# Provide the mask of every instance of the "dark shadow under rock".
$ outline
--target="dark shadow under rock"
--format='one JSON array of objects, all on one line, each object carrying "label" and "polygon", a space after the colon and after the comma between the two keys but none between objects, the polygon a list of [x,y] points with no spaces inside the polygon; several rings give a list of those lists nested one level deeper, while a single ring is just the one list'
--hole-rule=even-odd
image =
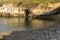
[{"label": "dark shadow under rock", "polygon": [[54,16],[55,14],[55,16],[60,14],[60,7],[57,8],[49,12],[44,13],[36,16],[35,18],[40,19],[47,19],[55,17]]}]

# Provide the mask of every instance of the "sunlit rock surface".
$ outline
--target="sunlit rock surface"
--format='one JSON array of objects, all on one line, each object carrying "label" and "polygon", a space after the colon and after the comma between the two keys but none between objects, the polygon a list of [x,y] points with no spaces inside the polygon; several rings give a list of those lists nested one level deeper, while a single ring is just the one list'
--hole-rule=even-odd
[{"label": "sunlit rock surface", "polygon": [[[25,11],[26,7],[15,6],[17,5],[13,3],[4,3],[0,8],[0,13],[3,17],[4,16],[6,15],[2,15],[6,13],[7,15],[10,14],[13,16],[18,16],[20,13],[20,17],[22,15],[24,18],[25,16]],[[46,12],[50,12],[50,11],[55,9],[56,8],[60,7],[60,2],[54,4],[48,3],[48,6],[47,4],[46,9],[44,5],[41,5],[41,4],[35,7],[30,8],[30,9],[32,13],[30,15],[34,16],[42,14]]]}]

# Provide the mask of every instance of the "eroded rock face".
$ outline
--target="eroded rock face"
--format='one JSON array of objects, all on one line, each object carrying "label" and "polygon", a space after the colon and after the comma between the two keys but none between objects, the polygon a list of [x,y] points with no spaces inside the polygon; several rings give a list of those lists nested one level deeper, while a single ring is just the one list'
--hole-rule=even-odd
[{"label": "eroded rock face", "polygon": [[45,8],[45,5],[38,5],[37,7],[31,8],[32,12],[34,15],[38,15],[42,14],[46,12],[49,12],[59,7],[60,7],[60,2],[54,4],[48,3],[48,4]]},{"label": "eroded rock face", "polygon": [[[39,19],[44,18],[53,18],[53,20],[55,16],[58,17],[59,17],[60,11],[60,7],[57,8],[49,12],[43,13],[45,14],[37,15],[35,18]],[[56,19],[56,18],[55,17],[55,19]]]},{"label": "eroded rock face", "polygon": [[[19,17],[23,17],[21,16],[25,17],[26,13],[25,15],[25,7],[23,7],[13,6],[13,3],[9,4],[3,4],[1,8],[0,6],[0,13],[1,11],[0,15],[1,13],[3,17],[4,16],[5,18],[5,16],[10,17],[6,15],[10,15],[8,14],[9,12],[11,16],[14,17],[18,16],[18,14],[22,15]],[[30,15],[34,15],[31,17],[35,16],[34,17],[37,15],[43,14],[44,13],[49,12],[55,9],[56,8],[60,7],[60,2],[54,4],[48,3],[48,4],[45,8],[45,5],[39,5],[35,7],[31,8],[30,9],[32,13],[32,14],[29,15],[30,18]],[[5,14],[4,15],[4,13],[5,13]]]}]

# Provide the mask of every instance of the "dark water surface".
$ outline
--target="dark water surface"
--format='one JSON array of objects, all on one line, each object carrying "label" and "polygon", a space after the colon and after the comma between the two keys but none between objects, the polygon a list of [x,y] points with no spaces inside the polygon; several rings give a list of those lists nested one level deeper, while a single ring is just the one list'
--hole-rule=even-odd
[{"label": "dark water surface", "polygon": [[60,23],[60,22],[59,22],[55,20],[49,20],[51,19],[47,20],[41,20],[29,18],[30,19],[24,18],[0,18],[0,32],[13,31],[20,31],[28,29],[39,28],[49,27],[56,24],[56,23]]}]

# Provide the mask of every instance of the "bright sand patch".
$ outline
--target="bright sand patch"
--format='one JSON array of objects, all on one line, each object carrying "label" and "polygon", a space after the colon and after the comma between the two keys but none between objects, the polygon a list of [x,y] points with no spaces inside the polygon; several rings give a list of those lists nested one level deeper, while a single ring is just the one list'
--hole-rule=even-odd
[{"label": "bright sand patch", "polygon": [[4,35],[8,35],[12,32],[0,32],[0,39],[3,38]]}]

